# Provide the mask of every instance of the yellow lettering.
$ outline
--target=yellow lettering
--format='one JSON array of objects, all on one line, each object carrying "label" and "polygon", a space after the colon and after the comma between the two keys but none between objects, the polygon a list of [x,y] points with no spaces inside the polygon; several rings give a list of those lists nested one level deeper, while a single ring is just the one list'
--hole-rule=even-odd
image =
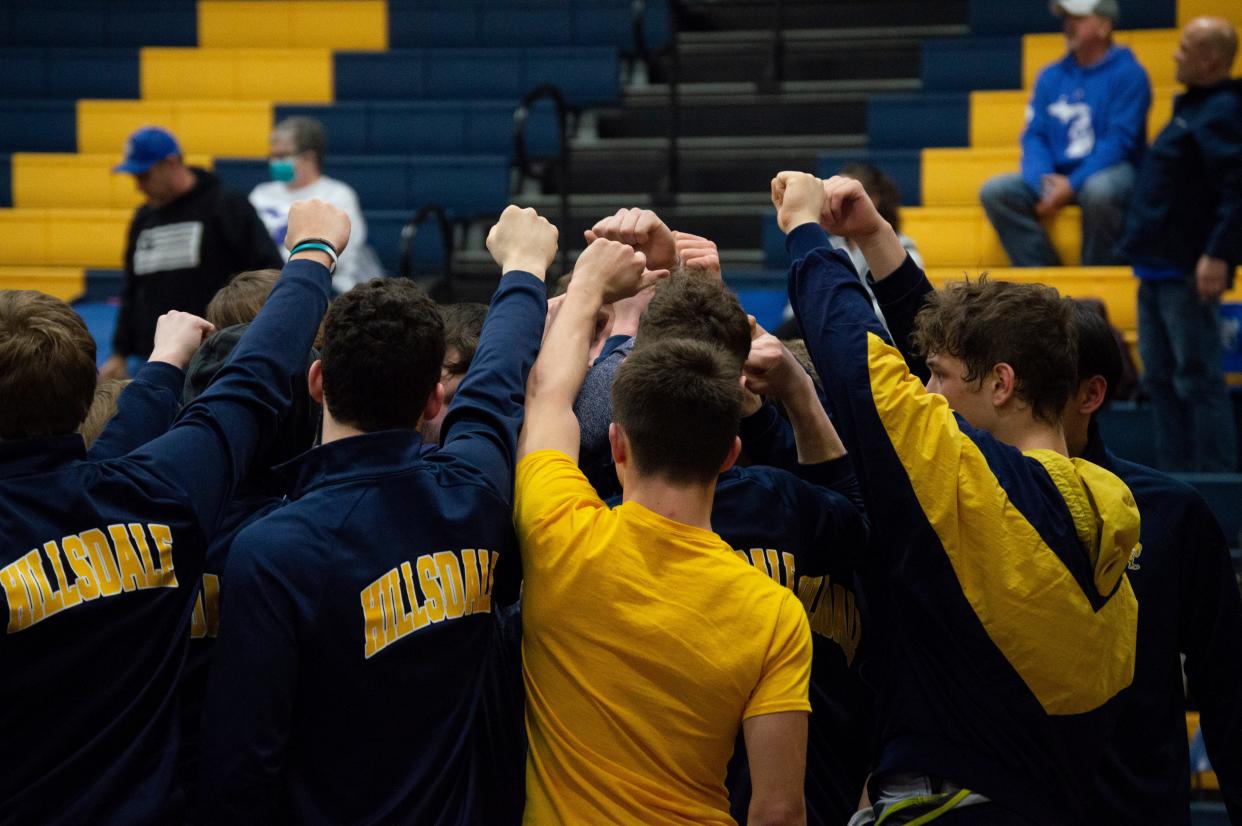
[{"label": "yellow lettering", "polygon": [[450,551],[443,551],[435,554],[435,560],[440,573],[440,581],[444,590],[445,610],[446,617],[450,619],[458,618],[463,615],[465,604],[460,563],[458,556]]},{"label": "yellow lettering", "polygon": [[89,601],[99,597],[99,586],[97,577],[95,572],[86,556],[86,549],[78,535],[70,535],[62,538],[61,545],[75,578],[74,585],[82,601]]},{"label": "yellow lettering", "polygon": [[841,649],[846,658],[847,664],[852,662],[861,639],[861,623],[853,593],[826,577],[803,578],[799,585],[797,593],[808,614],[812,631],[819,635],[833,640]]},{"label": "yellow lettering", "polygon": [[428,625],[428,617],[424,606],[419,602],[415,585],[412,565],[408,561],[401,564],[401,573],[412,610],[413,630],[418,630]]},{"label": "yellow lettering", "polygon": [[767,567],[763,550],[759,548],[750,549],[750,561],[752,566],[771,577],[773,573]]},{"label": "yellow lettering", "polygon": [[9,613],[7,633],[15,633],[29,627],[35,623],[33,601],[20,572],[20,560],[12,563],[0,570],[0,584],[4,591]]},{"label": "yellow lettering", "polygon": [[[479,609],[479,604],[481,596],[481,586],[475,549],[465,549],[461,551],[462,557],[462,565],[464,573],[464,586],[465,598],[464,615],[470,615],[476,613]],[[487,550],[482,550],[482,557],[487,558]]]},{"label": "yellow lettering", "polygon": [[372,583],[361,592],[361,600],[364,623],[364,658],[368,659],[382,649],[386,643],[382,637],[382,628],[384,621],[382,609],[380,602],[380,588],[383,582],[382,578]]},{"label": "yellow lettering", "polygon": [[178,583],[175,572],[172,554],[173,540],[170,527],[160,524],[148,524],[147,528],[154,542],[158,554],[159,564],[159,573],[153,577],[155,587],[177,587]]},{"label": "yellow lettering", "polygon": [[36,588],[41,602],[36,611],[35,623],[58,612],[63,606],[63,600],[53,598],[51,587],[43,568],[41,558],[37,550],[32,548],[21,560],[23,573],[27,578],[28,587],[32,586],[32,597]]},{"label": "yellow lettering", "polygon": [[429,621],[433,623],[442,621],[445,616],[445,609],[443,604],[444,596],[439,582],[434,559],[429,555],[419,556],[416,563],[419,579],[420,588],[424,596],[424,603]]},{"label": "yellow lettering", "polygon": [[788,552],[782,552],[781,557],[784,564],[784,575],[785,577],[784,584],[791,589],[795,587],[796,563],[794,555]]},{"label": "yellow lettering", "polygon": [[98,576],[98,593],[106,597],[120,593],[122,589],[121,577],[107,539],[100,529],[90,529],[79,534],[81,541],[86,548],[91,562],[91,566]]},{"label": "yellow lettering", "polygon": [[202,591],[206,623],[206,635],[213,638],[218,637],[220,617],[220,591],[219,576],[212,574],[204,574]]},{"label": "yellow lettering", "polygon": [[781,582],[781,564],[779,554],[775,549],[767,549],[766,554],[769,574],[774,581]]},{"label": "yellow lettering", "polygon": [[63,608],[70,608],[80,603],[81,598],[76,587],[68,584],[67,579],[61,559],[60,549],[56,541],[47,541],[43,547],[57,581],[57,599],[61,601]]},{"label": "yellow lettering", "polygon": [[128,537],[125,525],[119,524],[107,526],[115,549],[122,589],[128,592],[148,587],[148,577],[145,569]]},{"label": "yellow lettering", "polygon": [[385,579],[385,585],[390,603],[393,607],[393,626],[394,638],[399,639],[414,631],[414,620],[411,612],[407,611],[401,590],[401,576],[398,569],[394,568],[387,573]]},{"label": "yellow lettering", "polygon": [[191,639],[200,639],[206,637],[206,624],[205,611],[203,603],[203,595],[201,587],[196,597],[191,620]]}]

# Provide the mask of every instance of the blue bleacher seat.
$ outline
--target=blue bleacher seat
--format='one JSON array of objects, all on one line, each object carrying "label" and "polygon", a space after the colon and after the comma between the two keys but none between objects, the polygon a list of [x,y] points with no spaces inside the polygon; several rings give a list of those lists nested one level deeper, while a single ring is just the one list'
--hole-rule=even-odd
[{"label": "blue bleacher seat", "polygon": [[335,55],[335,96],[337,101],[504,99],[516,102],[522,95],[544,82],[552,82],[559,86],[571,104],[581,106],[613,102],[619,98],[618,56],[615,49],[603,47],[577,48],[501,49],[416,49],[391,51],[383,53],[342,52]]},{"label": "blue bleacher seat", "polygon": [[[375,251],[388,273],[394,275],[399,273],[400,239],[401,230],[413,216],[412,211],[400,210],[387,210],[375,211],[367,210],[366,215],[368,227],[368,243]],[[412,248],[412,261],[416,271],[423,272],[443,268],[445,255],[439,230],[435,222],[425,222],[415,236]]]},{"label": "blue bleacher seat", "polygon": [[4,0],[0,5],[0,45],[23,46],[134,47],[148,45],[192,46],[197,44],[197,5],[195,0]]},{"label": "blue bleacher seat", "polygon": [[969,96],[965,93],[928,93],[924,94],[903,94],[873,95],[868,101],[867,110],[869,146],[880,149],[964,146],[969,145]]},{"label": "blue bleacher seat", "polygon": [[75,152],[77,148],[76,119],[76,107],[73,101],[0,100],[0,152],[28,151],[33,152]]},{"label": "blue bleacher seat", "polygon": [[7,208],[12,206],[12,164],[10,155],[5,154],[0,156],[0,208]]},{"label": "blue bleacher seat", "polygon": [[[1024,0],[1020,2],[999,2],[995,0],[969,0],[969,21],[972,33],[976,35],[1012,35],[1041,32],[1056,32],[1061,30],[1061,21],[1049,12],[1049,5],[1041,0]],[[1121,5],[1121,26],[1128,29],[1173,28],[1177,26],[1176,0],[1126,0]]]},{"label": "blue bleacher seat", "polygon": [[140,96],[138,49],[131,48],[111,49],[101,48],[0,48],[0,70],[5,96],[11,98],[49,99],[110,98],[132,99]]},{"label": "blue bleacher seat", "polygon": [[891,177],[899,188],[903,205],[917,205],[921,203],[921,152],[915,149],[879,150],[850,149],[846,150],[827,150],[819,153],[816,174],[823,179],[837,174],[841,167],[849,163],[868,163],[877,167]]},{"label": "blue bleacher seat", "polygon": [[930,92],[967,91],[974,89],[1022,89],[1022,42],[1020,37],[1009,37],[981,37],[927,40],[921,44],[921,75],[924,90]]}]

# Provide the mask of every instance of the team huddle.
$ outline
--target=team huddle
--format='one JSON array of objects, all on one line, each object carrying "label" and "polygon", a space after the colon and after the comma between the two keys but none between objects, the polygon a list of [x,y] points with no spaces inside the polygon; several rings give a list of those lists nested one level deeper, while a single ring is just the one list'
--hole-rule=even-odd
[{"label": "team huddle", "polygon": [[[1231,813],[1238,818],[1242,769],[1242,612],[1223,537],[1198,498],[1108,454],[1091,418],[1120,372],[1120,353],[1104,319],[1048,287],[974,279],[936,292],[856,180],[780,172],[771,192],[792,261],[788,296],[804,339],[786,344],[759,327],[724,286],[713,241],[671,230],[652,211],[624,210],[595,224],[561,294],[549,299],[545,276],[558,252],[557,229],[530,209],[507,208],[486,239],[503,275],[488,309],[441,307],[405,278],[364,281],[329,303],[333,267],[351,239],[347,214],[317,200],[292,205],[280,278],[243,274],[219,294],[222,303],[259,284],[254,308],[226,328],[181,311],[160,317],[150,356],[89,448],[78,431],[96,395],[95,345],[81,319],[63,302],[38,292],[0,291],[0,611],[3,823],[620,823],[1037,824],[1185,822],[1189,812],[1182,685],[1165,679],[1183,654]],[[1166,588],[1212,588],[1191,621],[1147,620]],[[1192,524],[1197,568],[1189,584],[1156,572]],[[829,233],[856,244],[872,273],[866,283]]]}]

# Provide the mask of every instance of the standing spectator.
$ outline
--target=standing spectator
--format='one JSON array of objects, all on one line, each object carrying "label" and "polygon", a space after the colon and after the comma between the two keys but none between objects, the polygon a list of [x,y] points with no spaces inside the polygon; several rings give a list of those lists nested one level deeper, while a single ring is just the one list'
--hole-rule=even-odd
[{"label": "standing spectator", "polygon": [[290,205],[297,200],[317,199],[337,206],[350,216],[352,229],[350,249],[341,257],[334,272],[333,287],[340,294],[368,278],[382,274],[377,265],[372,265],[373,256],[366,246],[366,223],[361,211],[357,194],[348,184],[322,174],[321,170],[326,150],[326,138],[321,124],[312,118],[295,116],[283,120],[276,125],[270,137],[269,174],[273,180],[257,185],[250,194],[249,199],[277,245],[283,245]]},{"label": "standing spectator", "polygon": [[158,317],[172,309],[202,315],[209,301],[233,274],[243,270],[282,267],[282,259],[245,197],[224,190],[212,173],[185,165],[179,145],[171,133],[159,127],[145,127],[133,133],[126,144],[124,161],[112,171],[131,173],[148,202],[138,208],[130,224],[125,259],[125,280],[111,357],[100,368],[103,378],[124,378],[128,374],[127,357],[148,358]]},{"label": "standing spectator", "polygon": [[1120,13],[1116,0],[1061,0],[1052,4],[1052,11],[1062,17],[1069,53],[1061,60],[1045,68],[1037,79],[1022,140],[1021,174],[1000,175],[986,182],[981,192],[982,204],[1014,267],[1058,266],[1060,260],[1040,222],[1073,201],[1082,207],[1082,265],[1094,266],[1118,263],[1114,249],[1124,227],[1125,214],[1146,140],[1146,119],[1151,100],[1150,82],[1130,49],[1113,45],[1111,36]]},{"label": "standing spectator", "polygon": [[1176,55],[1177,78],[1188,90],[1175,101],[1173,118],[1155,140],[1139,176],[1134,203],[1121,246],[1139,279],[1139,348],[1144,367],[1144,382],[1156,415],[1157,464],[1164,470],[1232,471],[1236,466],[1236,436],[1229,396],[1222,377],[1218,320],[1219,300],[1242,257],[1242,81],[1228,79],[1237,48],[1237,33],[1225,19],[1202,17],[1187,23]]}]

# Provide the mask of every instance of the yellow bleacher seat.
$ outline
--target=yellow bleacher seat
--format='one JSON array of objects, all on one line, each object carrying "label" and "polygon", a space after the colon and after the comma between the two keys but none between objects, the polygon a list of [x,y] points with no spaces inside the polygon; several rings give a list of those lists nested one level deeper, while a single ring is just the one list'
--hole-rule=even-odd
[{"label": "yellow bleacher seat", "polygon": [[268,154],[268,140],[273,120],[273,107],[270,102],[248,101],[166,101],[83,100],[77,104],[78,150],[85,153],[111,153],[120,158],[127,136],[137,128],[148,125],[160,125],[172,131],[186,154],[262,157]]},{"label": "yellow bleacher seat", "polygon": [[[995,267],[986,270],[990,279],[1026,283],[1040,283],[1055,287],[1064,294],[1076,298],[1099,298],[1107,306],[1110,322],[1124,332],[1137,329],[1137,281],[1129,267],[1089,267],[1021,268]],[[962,267],[932,267],[927,270],[928,279],[939,288],[948,282],[962,279],[964,274]],[[973,278],[984,270],[967,270],[965,274]]]},{"label": "yellow bleacher seat", "polygon": [[[1001,147],[1017,145],[1026,123],[1026,110],[1030,97],[1029,90],[1006,90],[1002,91],[971,91],[970,96],[970,144],[976,147]],[[1173,98],[1181,89],[1175,86],[1153,88],[1153,98],[1148,117],[1148,140],[1152,140],[1171,119]]]},{"label": "yellow bleacher seat", "polygon": [[70,209],[0,209],[0,248],[4,248],[5,265],[122,268],[127,228],[132,212],[128,210]]},{"label": "yellow bleacher seat", "polygon": [[1177,9],[1178,25],[1183,26],[1193,18],[1201,16],[1219,16],[1230,20],[1236,26],[1242,29],[1242,5],[1236,0],[1178,0]]},{"label": "yellow bleacher seat", "polygon": [[[132,209],[143,202],[144,196],[136,189],[132,176],[112,173],[111,168],[120,161],[120,150],[113,154],[88,154],[14,153],[12,157],[12,203],[16,208],[57,208]],[[185,161],[191,165],[210,168],[213,160],[208,156],[188,155]]]},{"label": "yellow bleacher seat", "polygon": [[[916,242],[929,267],[946,267],[987,268],[1008,266],[1008,259],[994,231],[980,207],[907,207],[901,211],[902,230]],[[1053,244],[1066,265],[1076,265],[1080,259],[1081,225],[1080,210],[1076,207],[1066,207],[1051,220],[1050,233]]]},{"label": "yellow bleacher seat", "polygon": [[[1153,87],[1176,85],[1176,66],[1173,60],[1181,36],[1177,29],[1148,30],[1118,31],[1114,37],[1116,43],[1130,48],[1148,73]],[[1066,53],[1065,39],[1062,34],[1033,34],[1023,36],[1023,83],[1025,88],[1032,89],[1039,73],[1045,66],[1062,58]],[[1235,74],[1242,72],[1242,53],[1234,63]]]},{"label": "yellow bleacher seat", "polygon": [[82,295],[85,289],[85,274],[84,269],[69,267],[15,266],[0,266],[0,290],[37,290],[67,301],[71,301]]},{"label": "yellow bleacher seat", "polygon": [[284,47],[307,46],[361,50],[385,50],[388,45],[387,2],[380,0],[198,0],[198,43],[204,47]]},{"label": "yellow bleacher seat", "polygon": [[140,76],[142,97],[147,100],[241,100],[278,101],[289,103],[317,103],[333,101],[333,65],[331,52],[324,48],[148,48],[141,49]]},{"label": "yellow bleacher seat", "polygon": [[967,148],[932,148],[921,150],[921,179],[922,201],[925,206],[973,206],[979,204],[979,192],[984,182],[993,176],[1017,171],[1020,163],[1020,148],[1016,144],[1007,147]]}]

